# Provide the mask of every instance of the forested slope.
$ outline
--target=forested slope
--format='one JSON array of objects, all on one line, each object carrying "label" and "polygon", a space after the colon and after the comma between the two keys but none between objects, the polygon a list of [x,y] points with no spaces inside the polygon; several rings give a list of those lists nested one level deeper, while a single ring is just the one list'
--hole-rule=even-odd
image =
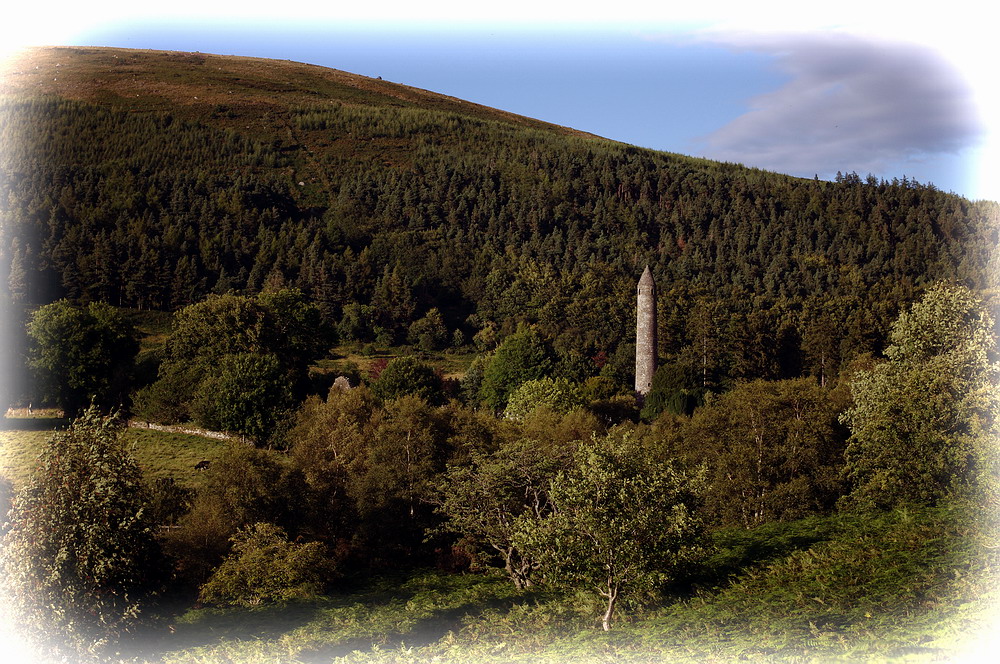
[{"label": "forested slope", "polygon": [[412,88],[296,63],[190,54],[108,49],[46,49],[29,54],[3,81],[0,276],[13,300],[39,304],[62,297],[142,308],[177,309],[214,292],[257,292],[270,285],[298,286],[347,337],[401,341],[412,323],[436,306],[448,328],[487,347],[522,322],[536,323],[564,356],[579,359],[581,373],[630,354],[634,282],[646,263],[652,267],[661,292],[660,355],[699,369],[703,387],[740,379],[832,374],[851,355],[881,349],[889,322],[931,282],[952,279],[990,296],[994,287],[998,205],[971,201],[904,178],[889,182],[847,174],[834,183],[800,179],[628,146]]}]

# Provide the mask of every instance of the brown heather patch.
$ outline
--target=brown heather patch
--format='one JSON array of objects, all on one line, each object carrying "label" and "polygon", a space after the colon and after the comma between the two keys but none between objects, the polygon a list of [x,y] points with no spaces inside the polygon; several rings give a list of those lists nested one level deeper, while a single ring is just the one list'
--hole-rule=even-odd
[{"label": "brown heather patch", "polygon": [[[52,95],[138,111],[168,111],[198,118],[212,117],[213,123],[242,128],[234,119],[260,119],[262,112],[285,113],[289,107],[330,102],[378,107],[413,106],[574,135],[587,134],[421,89],[333,69],[291,61],[194,53],[96,47],[44,47],[27,49],[5,63],[0,84],[0,95]],[[221,119],[210,114],[223,104],[229,113]]]}]

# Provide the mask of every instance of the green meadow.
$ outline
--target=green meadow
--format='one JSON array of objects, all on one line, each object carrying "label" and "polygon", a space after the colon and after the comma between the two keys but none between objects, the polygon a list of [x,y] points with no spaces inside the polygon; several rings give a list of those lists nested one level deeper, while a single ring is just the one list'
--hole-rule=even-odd
[{"label": "green meadow", "polygon": [[714,534],[716,551],[704,567],[685,582],[643,605],[633,604],[616,630],[602,632],[590,597],[544,590],[516,590],[504,576],[494,573],[450,574],[431,570],[360,580],[346,579],[319,601],[245,609],[197,608],[176,614],[168,632],[149,639],[136,656],[139,661],[177,664],[211,662],[442,662],[728,662],[737,661],[840,662],[871,661],[939,662],[971,657],[988,642],[997,600],[997,551],[969,525],[973,515],[965,508],[955,505],[941,508],[893,512],[874,517],[838,515],[764,526],[748,531],[727,530]]}]

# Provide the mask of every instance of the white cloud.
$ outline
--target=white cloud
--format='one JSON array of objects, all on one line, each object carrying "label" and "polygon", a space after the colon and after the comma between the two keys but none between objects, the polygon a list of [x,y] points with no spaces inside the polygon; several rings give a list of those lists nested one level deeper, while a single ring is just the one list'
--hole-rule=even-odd
[{"label": "white cloud", "polygon": [[986,129],[977,109],[973,89],[958,71],[933,50],[923,45],[858,37],[838,32],[784,35],[740,32],[716,33],[710,39],[735,49],[761,52],[774,58],[775,64],[789,79],[778,89],[750,99],[748,112],[705,138],[702,144],[705,156],[803,175],[827,175],[838,170],[881,173],[898,163],[917,162],[933,155],[957,154],[984,141]]}]

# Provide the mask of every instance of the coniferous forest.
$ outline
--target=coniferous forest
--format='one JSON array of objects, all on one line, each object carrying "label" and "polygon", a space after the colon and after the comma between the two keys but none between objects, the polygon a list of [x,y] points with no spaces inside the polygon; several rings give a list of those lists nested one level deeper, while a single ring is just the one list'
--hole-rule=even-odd
[{"label": "coniferous forest", "polygon": [[[994,523],[981,517],[998,503],[995,406],[999,205],[940,191],[929,183],[844,173],[831,183],[642,149],[396,84],[296,63],[168,52],[57,48],[37,50],[16,65],[0,84],[0,286],[5,333],[3,405],[59,408],[67,419],[41,450],[40,473],[3,466],[12,508],[5,527],[5,574],[64,612],[47,617],[15,595],[17,611],[65,637],[50,653],[144,661],[335,661],[384,661],[371,645],[410,647],[408,659],[635,657],[672,646],[595,641],[583,654],[567,649],[561,634],[619,626],[677,641],[696,624],[725,624],[739,602],[849,567],[865,578],[875,532],[895,532],[909,570],[877,582],[908,591],[883,596],[864,585],[780,636],[757,628],[749,651],[706,642],[687,655],[692,660],[887,655],[856,640],[923,639],[857,617],[910,615],[919,606],[964,621],[952,608],[988,592],[952,581],[957,565],[975,579],[995,577]],[[415,599],[436,583],[477,609],[430,608],[429,624],[446,619],[468,651],[409,633],[389,616],[384,630],[303,640],[290,655],[163,646],[117,651],[136,634],[155,639],[190,606],[303,607],[336,615],[336,596],[373,607],[386,574],[405,570]],[[634,398],[635,283],[647,264],[658,287],[658,371],[644,404]],[[153,424],[189,424],[230,435],[229,443],[173,438],[167,460],[146,458]],[[101,513],[134,515],[129,527],[112,534],[79,523]],[[514,653],[480,651],[507,629],[527,636]],[[79,563],[31,586],[53,550]],[[696,618],[675,609],[727,594],[733,603]],[[137,551],[132,568],[100,561],[108,548]],[[105,501],[60,493],[60,473]],[[118,484],[87,474],[87,468],[113,468]],[[195,472],[185,456],[192,448],[208,470]],[[454,586],[459,573],[481,579],[467,588]],[[439,358],[462,358],[447,372]]]}]

